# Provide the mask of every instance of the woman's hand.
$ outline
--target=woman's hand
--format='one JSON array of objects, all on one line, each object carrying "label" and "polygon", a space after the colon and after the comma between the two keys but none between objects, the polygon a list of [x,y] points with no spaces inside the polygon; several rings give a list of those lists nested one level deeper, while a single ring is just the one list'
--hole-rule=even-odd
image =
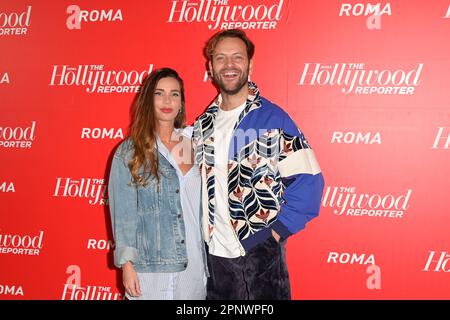
[{"label": "woman's hand", "polygon": [[128,262],[122,265],[123,281],[126,291],[130,296],[134,297],[138,297],[142,295],[140,288],[139,280],[136,272],[134,268],[132,263],[129,261]]}]

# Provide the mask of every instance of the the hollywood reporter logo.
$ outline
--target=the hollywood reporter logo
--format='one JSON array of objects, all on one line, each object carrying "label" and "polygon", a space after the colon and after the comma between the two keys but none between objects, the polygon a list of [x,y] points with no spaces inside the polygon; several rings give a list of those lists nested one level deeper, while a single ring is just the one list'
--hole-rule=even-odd
[{"label": "the hollywood reporter logo", "polygon": [[107,192],[107,186],[104,179],[88,178],[75,179],[69,178],[57,178],[55,190],[53,196],[58,197],[81,198],[88,199],[88,203],[91,205],[108,205]]},{"label": "the hollywood reporter logo", "polygon": [[420,84],[420,77],[423,67],[423,63],[419,63],[415,67],[402,69],[400,68],[394,70],[388,69],[379,69],[367,68],[365,63],[334,63],[330,64],[316,63],[304,63],[304,67],[299,80],[298,85],[303,86],[307,85],[314,86],[326,86],[341,87],[341,92],[345,94],[414,94],[416,89]]},{"label": "the hollywood reporter logo", "polygon": [[31,148],[36,136],[35,134],[36,128],[36,121],[32,121],[30,126],[26,127],[16,126],[0,126],[0,148]]},{"label": "the hollywood reporter logo", "polygon": [[7,13],[0,11],[0,36],[13,35],[25,35],[27,32],[31,24],[31,16],[32,6],[28,6],[23,13],[19,13],[15,12]]},{"label": "the hollywood reporter logo", "polygon": [[41,250],[43,247],[44,231],[40,231],[37,235],[31,235],[27,234],[23,235],[17,234],[0,234],[0,254],[26,255],[39,255]]},{"label": "the hollywood reporter logo", "polygon": [[375,194],[357,193],[356,187],[327,187],[322,200],[322,206],[325,207],[335,208],[334,214],[340,216],[344,215],[349,216],[362,216],[386,218],[402,218],[409,207],[408,203],[412,193],[412,189],[407,189],[406,194],[400,195],[387,194],[385,195]]},{"label": "the hollywood reporter logo", "polygon": [[138,93],[144,78],[148,76],[153,70],[153,64],[150,64],[148,68],[140,71],[134,70],[129,71],[121,70],[109,70],[103,65],[78,65],[74,66],[64,65],[53,65],[53,69],[49,86],[85,86],[87,93]]},{"label": "the hollywood reporter logo", "polygon": [[446,273],[450,272],[450,253],[444,251],[440,252],[434,251],[430,251],[427,261],[423,270],[422,271],[444,272]]},{"label": "the hollywood reporter logo", "polygon": [[113,292],[111,287],[107,286],[89,285],[81,286],[81,268],[77,265],[71,265],[67,267],[66,272],[69,276],[67,279],[62,292],[61,300],[120,300],[123,298],[119,292]]},{"label": "the hollywood reporter logo", "polygon": [[262,4],[258,5],[253,3],[253,1],[247,1],[247,4],[241,2],[238,4],[233,4],[234,1],[224,0],[173,0],[168,20],[168,23],[189,23],[200,22],[209,23],[207,28],[211,30],[222,29],[231,29],[235,28],[246,29],[275,29],[280,21],[282,16],[282,11],[285,0],[280,0],[268,5]]},{"label": "the hollywood reporter logo", "polygon": [[108,21],[113,22],[117,20],[123,21],[123,17],[121,9],[113,9],[103,10],[105,9],[97,10],[83,10],[77,5],[71,5],[67,7],[66,13],[70,15],[69,16],[66,21],[66,25],[69,30],[80,29],[82,22],[99,22]]},{"label": "the hollywood reporter logo", "polygon": [[431,149],[449,149],[450,147],[450,127],[438,127],[438,131]]}]

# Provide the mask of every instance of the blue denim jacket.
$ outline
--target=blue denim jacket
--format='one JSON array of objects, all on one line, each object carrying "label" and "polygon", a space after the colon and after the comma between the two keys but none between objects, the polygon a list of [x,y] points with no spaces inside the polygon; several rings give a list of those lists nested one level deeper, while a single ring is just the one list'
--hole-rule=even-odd
[{"label": "blue denim jacket", "polygon": [[133,185],[131,181],[132,176],[127,164],[132,157],[134,150],[131,142],[127,139],[118,148],[113,159],[108,188],[110,212],[115,243],[114,263],[118,268],[128,261],[133,262],[136,272],[177,272],[185,270],[187,265],[187,255],[185,239],[185,230],[180,199],[179,187],[179,180],[175,169],[163,156],[159,154],[160,185],[158,190],[156,178],[150,177],[145,187]]}]

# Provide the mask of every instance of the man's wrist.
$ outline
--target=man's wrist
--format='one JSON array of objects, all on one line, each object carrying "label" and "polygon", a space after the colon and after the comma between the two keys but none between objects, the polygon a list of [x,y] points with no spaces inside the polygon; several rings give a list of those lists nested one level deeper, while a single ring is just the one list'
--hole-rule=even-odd
[{"label": "man's wrist", "polygon": [[273,228],[272,230],[272,235],[275,239],[278,243],[279,242],[281,238],[281,237]]}]

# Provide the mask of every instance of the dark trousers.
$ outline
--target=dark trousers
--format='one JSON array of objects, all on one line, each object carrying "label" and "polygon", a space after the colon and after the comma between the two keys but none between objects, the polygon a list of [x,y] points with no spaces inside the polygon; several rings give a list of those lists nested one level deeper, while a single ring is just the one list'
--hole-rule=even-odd
[{"label": "dark trousers", "polygon": [[207,261],[210,274],[207,284],[207,300],[291,300],[290,284],[285,255],[285,242],[279,243],[271,236],[269,239],[249,250],[246,255],[236,258],[225,258],[207,254]]}]

